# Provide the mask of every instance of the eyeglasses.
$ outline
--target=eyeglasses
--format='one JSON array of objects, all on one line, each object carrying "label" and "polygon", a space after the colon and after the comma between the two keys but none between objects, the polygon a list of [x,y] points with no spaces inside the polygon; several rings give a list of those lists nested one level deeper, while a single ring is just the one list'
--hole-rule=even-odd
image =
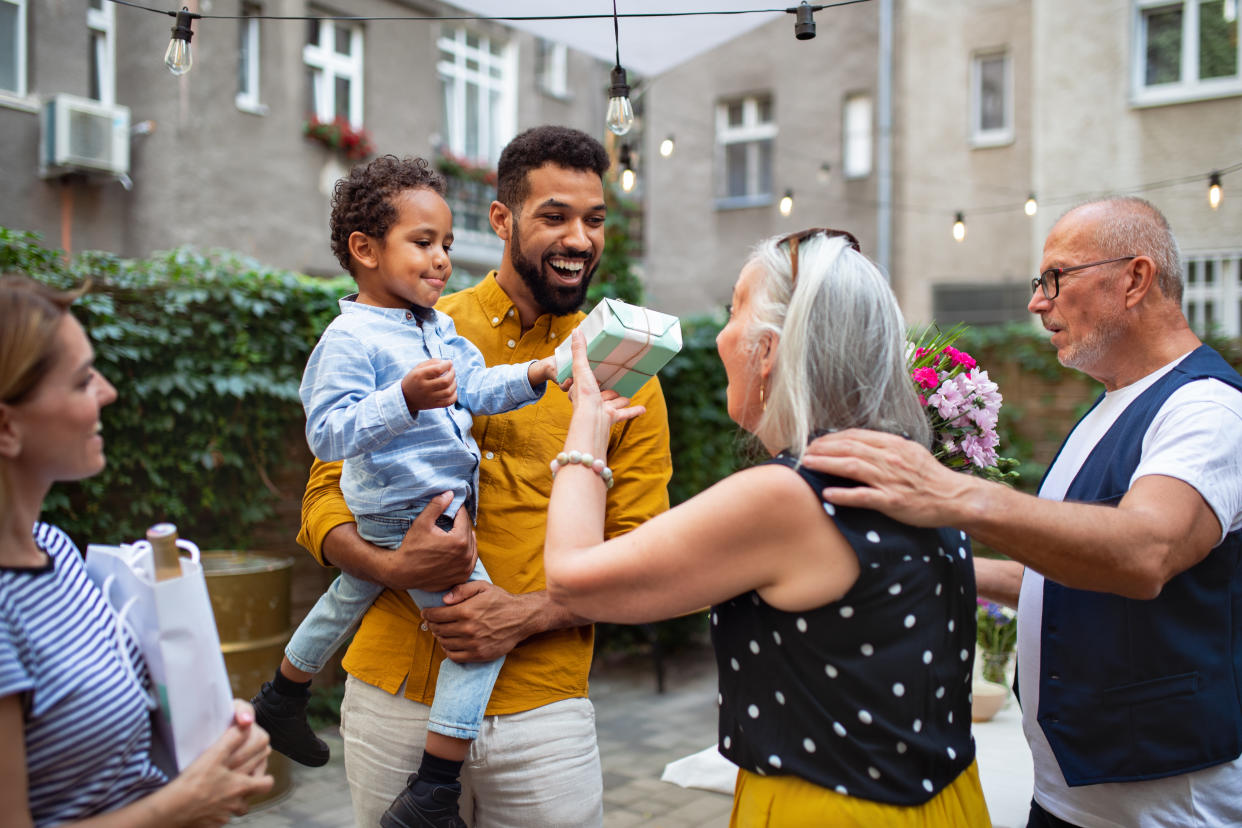
[{"label": "eyeglasses", "polygon": [[1041,290],[1046,299],[1053,300],[1059,295],[1059,285],[1060,277],[1068,273],[1106,264],[1135,259],[1135,255],[1121,257],[1063,268],[1052,268],[1045,271],[1037,278],[1032,279],[1031,284],[1032,294],[1037,289]]},{"label": "eyeglasses", "polygon": [[825,228],[811,228],[790,234],[778,240],[777,245],[788,244],[790,252],[791,270],[791,284],[796,284],[798,271],[798,247],[800,243],[818,234],[822,234],[829,238],[836,237],[844,238],[853,250],[860,252],[860,244],[854,235],[847,231]]}]

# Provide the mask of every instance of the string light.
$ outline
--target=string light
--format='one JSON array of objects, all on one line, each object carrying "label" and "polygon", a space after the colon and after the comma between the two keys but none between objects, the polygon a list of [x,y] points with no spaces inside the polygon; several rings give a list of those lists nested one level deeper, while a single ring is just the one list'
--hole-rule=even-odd
[{"label": "string light", "polygon": [[794,205],[794,195],[792,189],[787,189],[784,194],[779,203],[779,210],[782,216],[788,217],[792,213]]},{"label": "string light", "polygon": [[1032,192],[1028,197],[1024,205],[1024,211],[1027,216],[1032,216],[1036,215],[1038,209],[1038,205],[1035,194]]},{"label": "string light", "polygon": [[817,177],[820,183],[827,184],[831,179],[831,164],[825,160],[819,166],[817,172]]},{"label": "string light", "polygon": [[614,41],[616,50],[616,61],[611,73],[611,81],[606,119],[607,128],[618,136],[627,134],[632,127],[634,119],[633,107],[629,97],[630,91],[625,70],[621,65],[619,51],[619,27],[616,8],[616,0],[613,0]]},{"label": "string light", "polygon": [[193,59],[191,45],[191,40],[193,33],[191,26],[192,21],[200,16],[190,12],[187,7],[183,7],[181,11],[176,13],[175,23],[171,30],[172,35],[164,56],[164,63],[174,76],[182,76],[192,69]]},{"label": "string light", "polygon": [[621,169],[620,178],[620,184],[623,191],[628,193],[632,191],[636,183],[636,174],[632,167],[632,154],[629,144],[622,144],[619,151],[618,158],[618,163]]},{"label": "string light", "polygon": [[1208,201],[1210,206],[1213,210],[1217,210],[1223,198],[1223,193],[1221,183],[1221,176],[1219,172],[1212,172],[1209,179]]},{"label": "string light", "polygon": [[666,158],[671,156],[674,152],[675,148],[675,143],[673,135],[669,134],[661,143],[659,148],[659,152],[661,156]]},{"label": "string light", "polygon": [[795,14],[795,37],[799,40],[806,40],[813,39],[816,35],[816,26],[812,12],[821,10],[823,6],[811,6],[807,0],[803,0],[796,8],[785,10]]},{"label": "string light", "polygon": [[954,240],[958,242],[963,242],[966,236],[966,227],[964,219],[964,212],[958,211],[955,216],[952,232]]}]

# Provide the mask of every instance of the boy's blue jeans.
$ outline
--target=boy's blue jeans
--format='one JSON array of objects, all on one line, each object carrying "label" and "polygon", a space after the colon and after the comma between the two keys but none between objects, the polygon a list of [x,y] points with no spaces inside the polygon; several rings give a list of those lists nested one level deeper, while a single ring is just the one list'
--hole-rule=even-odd
[{"label": "boy's blue jeans", "polygon": [[[320,598],[295,632],[284,653],[295,667],[309,673],[318,673],[341,644],[351,636],[365,613],[384,588],[342,572]],[[490,662],[457,663],[446,658],[441,664],[428,724],[430,730],[455,738],[472,740],[477,738],[493,686],[504,661],[502,657]],[[412,523],[412,519],[383,515],[356,515],[359,534],[371,543],[390,549],[396,549]],[[407,592],[420,609],[443,605],[443,592],[429,592],[412,589]],[[491,581],[479,560],[469,580]]]}]

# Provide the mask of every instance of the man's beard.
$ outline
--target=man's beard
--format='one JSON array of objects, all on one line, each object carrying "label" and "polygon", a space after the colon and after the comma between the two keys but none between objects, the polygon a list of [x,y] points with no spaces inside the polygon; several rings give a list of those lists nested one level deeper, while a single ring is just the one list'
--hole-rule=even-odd
[{"label": "man's beard", "polygon": [[1116,343],[1125,334],[1126,324],[1124,314],[1117,312],[1098,319],[1090,331],[1067,350],[1063,357],[1059,355],[1058,359],[1064,367],[1080,371],[1088,374],[1104,360]]},{"label": "man's beard", "polygon": [[[541,312],[557,315],[565,315],[577,311],[585,301],[588,288],[594,273],[598,266],[598,262],[587,271],[577,285],[563,286],[550,284],[544,276],[541,262],[527,258],[522,251],[520,241],[521,231],[515,219],[509,254],[511,263],[526,285]],[[544,260],[557,256],[572,259],[581,256],[562,253],[545,253]]]}]

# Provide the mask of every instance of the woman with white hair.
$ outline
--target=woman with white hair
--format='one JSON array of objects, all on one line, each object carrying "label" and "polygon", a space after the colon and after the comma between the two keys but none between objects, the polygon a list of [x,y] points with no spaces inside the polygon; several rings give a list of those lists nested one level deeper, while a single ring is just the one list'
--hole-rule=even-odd
[{"label": "woman with white hair", "polygon": [[901,434],[927,446],[929,429],[905,365],[905,327],[890,288],[849,232],[813,229],[760,243],[737,277],[729,321],[716,340],[728,379],[728,414],[760,443],[771,459],[734,475],[624,536],[605,542],[602,533],[607,484],[606,453],[611,426],[640,412],[600,392],[588,365],[580,333],[574,338],[574,417],[555,469],[545,550],[548,590],[555,599],[582,616],[620,623],[649,622],[711,606],[710,626],[719,669],[719,751],[739,766],[732,826],[990,826],[978,776],[969,724],[976,591],[968,540],[958,530],[910,528],[875,512],[824,505],[821,489],[854,484],[804,469],[799,463],[809,438],[833,429],[866,428]]}]

